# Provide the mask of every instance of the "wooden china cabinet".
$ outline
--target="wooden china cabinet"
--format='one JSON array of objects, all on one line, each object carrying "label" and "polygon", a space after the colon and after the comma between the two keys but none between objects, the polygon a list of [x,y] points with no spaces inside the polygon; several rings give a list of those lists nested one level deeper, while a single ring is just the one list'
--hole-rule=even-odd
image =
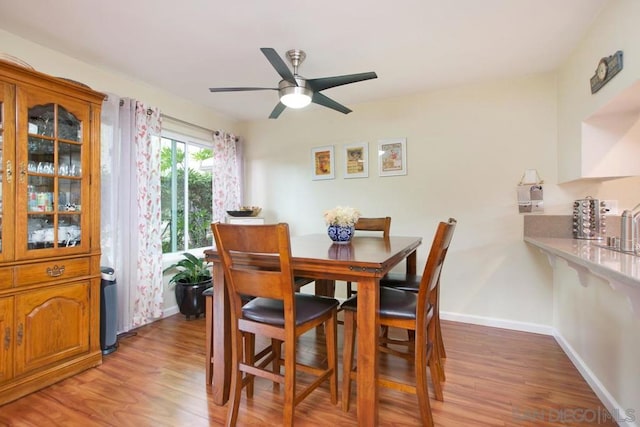
[{"label": "wooden china cabinet", "polygon": [[20,397],[101,363],[100,328],[100,206],[100,111],[104,95],[77,83],[43,74],[8,62],[0,62],[0,405]]}]

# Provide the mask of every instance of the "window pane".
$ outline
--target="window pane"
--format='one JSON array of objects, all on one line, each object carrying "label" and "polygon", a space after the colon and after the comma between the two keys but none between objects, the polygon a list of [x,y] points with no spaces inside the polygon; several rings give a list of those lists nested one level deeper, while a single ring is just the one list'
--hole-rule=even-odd
[{"label": "window pane", "polygon": [[184,142],[171,138],[163,137],[162,142],[161,160],[162,186],[162,196],[161,201],[163,228],[162,239],[164,253],[184,251],[188,249],[211,246],[212,240],[210,225],[212,218],[212,149],[190,142]]},{"label": "window pane", "polygon": [[212,245],[212,236],[210,226],[212,219],[212,149],[200,147],[193,145],[189,145],[188,148],[189,155],[188,159],[189,163],[188,174],[188,193],[189,199],[188,208],[189,225],[188,229],[189,239],[189,248],[198,248]]}]

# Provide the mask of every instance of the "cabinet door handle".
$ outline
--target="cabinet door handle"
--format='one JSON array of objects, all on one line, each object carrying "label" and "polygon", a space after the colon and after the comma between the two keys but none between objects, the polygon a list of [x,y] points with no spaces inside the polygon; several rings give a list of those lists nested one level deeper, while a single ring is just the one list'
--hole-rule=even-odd
[{"label": "cabinet door handle", "polygon": [[12,164],[10,160],[7,160],[6,169],[7,181],[8,183],[12,183],[12,177],[13,173],[12,168]]},{"label": "cabinet door handle", "polygon": [[46,271],[49,276],[52,277],[57,277],[61,276],[64,272],[65,270],[65,266],[63,265],[59,267],[58,265],[54,265],[53,268],[49,267],[48,267]]},{"label": "cabinet door handle", "polygon": [[17,345],[19,346],[22,344],[23,334],[23,323],[19,324],[17,332]]},{"label": "cabinet door handle", "polygon": [[10,345],[11,339],[11,329],[8,327],[6,327],[5,332],[4,342],[4,346],[5,350],[8,350]]},{"label": "cabinet door handle", "polygon": [[20,172],[19,181],[20,183],[24,183],[27,175],[27,169],[25,164],[23,161],[20,166]]}]

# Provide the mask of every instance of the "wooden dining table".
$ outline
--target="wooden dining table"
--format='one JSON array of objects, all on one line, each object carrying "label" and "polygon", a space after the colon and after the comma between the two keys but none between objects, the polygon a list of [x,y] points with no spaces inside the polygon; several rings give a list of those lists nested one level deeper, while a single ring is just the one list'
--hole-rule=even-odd
[{"label": "wooden dining table", "polygon": [[[423,238],[392,236],[388,238],[356,235],[349,244],[334,244],[326,234],[291,236],[292,262],[295,276],[316,279],[316,295],[333,295],[336,280],[358,282],[357,323],[358,327],[357,342],[357,409],[358,425],[373,426],[378,424],[378,345],[379,325],[378,312],[380,279],[393,268],[406,259],[406,273],[416,274],[416,250]],[[208,304],[212,312],[207,312],[207,345],[213,355],[213,364],[207,362],[207,368],[211,367],[211,373],[212,397],[215,404],[224,405],[229,397],[231,374],[231,349],[229,297],[224,281],[224,272],[215,247],[205,251],[205,260],[213,263],[213,293],[212,304]]]}]

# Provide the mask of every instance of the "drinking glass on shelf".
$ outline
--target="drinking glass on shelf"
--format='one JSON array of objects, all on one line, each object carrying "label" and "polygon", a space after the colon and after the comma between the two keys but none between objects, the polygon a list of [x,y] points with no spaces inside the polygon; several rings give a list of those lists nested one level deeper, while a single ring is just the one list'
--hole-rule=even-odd
[{"label": "drinking glass on shelf", "polygon": [[81,176],[81,169],[80,165],[76,163],[72,163],[71,168],[70,166],[69,172],[70,176]]}]

